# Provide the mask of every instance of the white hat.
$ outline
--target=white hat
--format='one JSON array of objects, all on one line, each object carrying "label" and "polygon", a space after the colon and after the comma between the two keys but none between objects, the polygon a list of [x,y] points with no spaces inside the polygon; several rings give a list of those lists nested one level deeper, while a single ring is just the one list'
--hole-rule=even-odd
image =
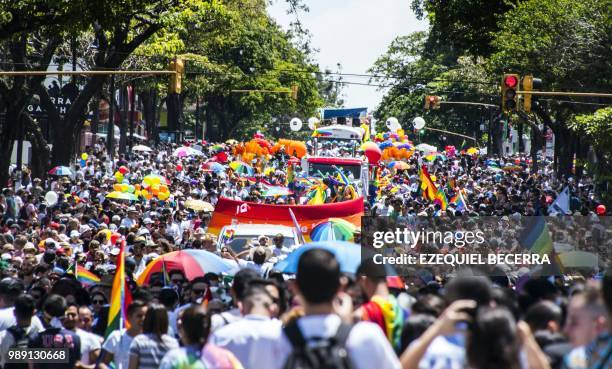
[{"label": "white hat", "polygon": [[114,248],[112,248],[110,252],[110,255],[116,256],[119,255],[120,251],[120,249],[116,247]]},{"label": "white hat", "polygon": [[85,233],[89,231],[91,231],[91,227],[89,225],[85,224],[86,225],[81,225],[79,228],[79,233],[81,234]]},{"label": "white hat", "polygon": [[144,218],[143,223],[146,224],[153,224],[153,222],[151,218],[147,217],[148,218]]},{"label": "white hat", "polygon": [[80,235],[79,231],[75,230],[72,230],[70,233],[70,238],[77,237],[81,236]]}]

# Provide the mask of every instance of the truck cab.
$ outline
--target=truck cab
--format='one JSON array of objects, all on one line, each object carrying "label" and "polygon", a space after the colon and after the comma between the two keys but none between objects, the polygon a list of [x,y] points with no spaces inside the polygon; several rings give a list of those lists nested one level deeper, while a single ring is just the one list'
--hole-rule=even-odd
[{"label": "truck cab", "polygon": [[[295,228],[280,225],[268,224],[240,223],[224,226],[220,232],[220,236],[217,241],[217,251],[227,244],[234,252],[239,253],[245,250],[250,242],[257,244],[257,238],[262,235],[266,236],[271,240],[278,234],[284,235],[284,246],[289,247],[300,244],[300,239]],[[232,236],[228,243],[223,236],[229,229]]]}]

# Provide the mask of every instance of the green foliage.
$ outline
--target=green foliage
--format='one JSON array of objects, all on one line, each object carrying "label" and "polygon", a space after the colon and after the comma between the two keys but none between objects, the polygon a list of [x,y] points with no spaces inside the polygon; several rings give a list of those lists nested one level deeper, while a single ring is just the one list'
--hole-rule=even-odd
[{"label": "green foliage", "polygon": [[517,0],[412,0],[412,8],[420,19],[427,18],[430,25],[429,34],[426,44],[426,51],[428,55],[445,55],[445,64],[450,65],[461,55],[486,56],[495,51],[491,45],[492,35],[498,31],[498,19],[513,7]]},{"label": "green foliage", "polygon": [[604,153],[609,161],[612,155],[612,106],[597,110],[594,114],[585,114],[576,116],[569,124],[570,128],[586,136],[591,144],[598,150]]},{"label": "green foliage", "polygon": [[[456,105],[442,105],[439,110],[424,111],[424,100],[426,95],[441,95],[445,101],[467,101],[491,103],[489,96],[495,91],[489,82],[483,60],[464,57],[460,58],[453,69],[443,65],[442,57],[438,58],[424,57],[427,38],[427,33],[417,32],[412,34],[396,38],[389,47],[387,52],[376,61],[370,72],[377,76],[374,80],[385,85],[391,84],[392,86],[375,112],[375,116],[379,121],[378,131],[386,131],[384,123],[388,117],[395,116],[406,130],[410,132],[413,118],[421,115],[426,121],[428,127],[443,129],[471,136],[480,137],[479,127],[481,120],[489,118],[489,112],[479,107]],[[423,138],[435,141],[441,138],[440,134],[431,131]],[[463,139],[449,135],[447,143],[461,144]]]},{"label": "green foliage", "polygon": [[549,89],[566,90],[609,91],[612,76],[609,69],[610,47],[612,40],[612,23],[609,0],[586,0],[582,1],[564,0],[529,0],[521,3],[513,10],[505,14],[500,24],[500,32],[494,35],[493,44],[497,51],[491,56],[492,72],[499,74],[505,72],[530,73],[543,79],[544,85]]}]

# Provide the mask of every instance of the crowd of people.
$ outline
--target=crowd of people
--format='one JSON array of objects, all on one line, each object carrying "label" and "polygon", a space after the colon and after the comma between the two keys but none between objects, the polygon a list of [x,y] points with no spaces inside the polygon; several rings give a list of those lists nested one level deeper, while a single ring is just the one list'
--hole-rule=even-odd
[{"label": "crowd of people", "polygon": [[[189,209],[185,202],[195,199],[215,204],[220,197],[260,203],[301,204],[307,199],[308,184],[300,179],[297,161],[291,172],[286,169],[291,156],[281,151],[266,160],[254,160],[254,173],[241,174],[222,164],[236,159],[231,144],[198,144],[201,154],[176,156],[172,145],[162,145],[147,151],[113,157],[112,164],[102,143],[96,143],[76,165],[72,175],[32,178],[27,170],[3,189],[0,198],[0,368],[27,367],[25,363],[10,363],[6,353],[13,348],[68,348],[70,361],[62,364],[33,364],[37,368],[266,368],[422,368],[519,369],[578,368],[601,369],[612,367],[612,275],[601,273],[555,278],[535,277],[517,284],[517,279],[480,276],[478,271],[452,277],[433,269],[428,276],[404,276],[399,284],[381,266],[365,260],[354,273],[343,273],[334,254],[319,248],[301,255],[295,276],[274,271],[274,263],[286,257],[298,246],[286,247],[281,233],[271,239],[263,235],[252,241],[246,252],[236,253],[226,245],[217,246],[217,237],[209,232],[210,211]],[[513,217],[557,214],[559,210],[550,206],[564,188],[569,188],[571,212],[575,215],[604,216],[594,183],[588,177],[556,179],[550,164],[543,162],[538,173],[531,173],[525,157],[489,159],[475,155],[443,155],[432,160],[415,151],[402,170],[380,164],[365,201],[365,214],[405,220],[418,216],[433,216],[452,219],[463,216]],[[230,276],[210,273],[188,280],[182,270],[172,269],[152,277],[146,285],[135,283],[148,264],[163,254],[182,249],[203,249],[235,263],[238,271]],[[122,329],[107,332],[112,286],[121,249],[125,249],[125,273],[132,297]],[[118,182],[116,172],[123,166],[126,183],[140,183],[151,173],[167,179],[168,196],[144,198],[134,201],[107,198]],[[461,192],[465,202],[444,206],[421,195],[420,171],[423,165],[449,199]],[[333,176],[321,179],[327,202],[347,199],[347,182]],[[602,242],[594,251],[607,255],[609,233],[604,232],[585,243]],[[289,195],[265,196],[265,186],[285,186],[293,191]],[[94,283],[78,280],[74,272],[78,266],[100,278]],[[348,149],[333,151],[333,155],[351,155]],[[509,160],[516,167],[510,171],[501,170]],[[579,244],[578,237],[567,236],[565,242]],[[321,148],[331,156],[333,143]],[[49,202],[48,192],[56,193],[57,200]]]}]

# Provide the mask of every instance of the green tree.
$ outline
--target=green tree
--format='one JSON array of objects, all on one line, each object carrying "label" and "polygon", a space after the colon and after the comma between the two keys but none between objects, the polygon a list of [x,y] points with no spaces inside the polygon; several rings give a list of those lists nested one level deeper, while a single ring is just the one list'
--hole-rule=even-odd
[{"label": "green tree", "polygon": [[[542,78],[546,90],[569,91],[609,91],[612,76],[609,67],[612,24],[608,0],[589,0],[578,2],[567,0],[531,0],[519,3],[514,9],[506,13],[500,23],[500,31],[494,35],[492,44],[497,51],[491,55],[490,62],[491,74],[499,76],[506,72],[513,72],[521,75],[530,74]],[[575,114],[592,111],[592,107],[587,105],[561,104],[541,99],[534,107],[537,118],[552,129],[556,138],[556,167],[558,175],[569,175],[572,167],[574,154],[580,159],[585,159],[588,146],[584,140],[580,145],[581,136],[569,128],[568,123]]]}]

